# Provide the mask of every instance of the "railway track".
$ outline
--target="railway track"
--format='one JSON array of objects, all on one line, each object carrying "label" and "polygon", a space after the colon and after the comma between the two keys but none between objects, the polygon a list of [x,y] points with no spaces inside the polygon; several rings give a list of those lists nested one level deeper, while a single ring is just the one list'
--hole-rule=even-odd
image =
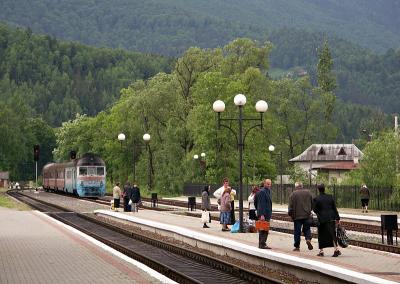
[{"label": "railway track", "polygon": [[284,283],[279,280],[249,271],[240,267],[200,253],[180,247],[158,240],[152,239],[147,236],[139,234],[102,222],[97,219],[84,214],[73,212],[65,208],[15,192],[9,192],[10,195],[16,198],[38,210],[44,212],[52,217],[77,229],[85,233],[132,258],[141,262],[166,276],[171,279],[180,283]]}]

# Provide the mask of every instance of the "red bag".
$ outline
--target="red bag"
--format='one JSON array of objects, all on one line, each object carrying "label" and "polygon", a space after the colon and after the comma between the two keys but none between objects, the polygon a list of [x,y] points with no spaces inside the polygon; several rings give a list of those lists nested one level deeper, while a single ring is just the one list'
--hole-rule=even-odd
[{"label": "red bag", "polygon": [[259,220],[255,222],[255,228],[259,231],[269,231],[270,226],[270,222],[263,220]]}]

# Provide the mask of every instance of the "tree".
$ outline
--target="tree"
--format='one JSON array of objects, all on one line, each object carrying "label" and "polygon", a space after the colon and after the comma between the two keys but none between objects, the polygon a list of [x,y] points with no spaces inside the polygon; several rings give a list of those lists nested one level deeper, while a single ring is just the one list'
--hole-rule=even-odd
[{"label": "tree", "polygon": [[398,175],[400,167],[400,138],[392,131],[380,134],[380,136],[368,143],[363,151],[364,155],[361,161],[361,175],[365,183],[371,186],[382,187],[387,187],[396,186],[398,183]]},{"label": "tree", "polygon": [[336,130],[332,122],[336,98],[335,94],[333,92],[336,87],[336,80],[332,72],[333,62],[327,41],[325,41],[323,48],[319,56],[317,67],[317,77],[318,87],[315,91],[321,98],[321,103],[320,107],[324,110],[323,114],[324,122],[323,128],[320,129],[321,131],[323,141],[330,142],[336,138]]}]

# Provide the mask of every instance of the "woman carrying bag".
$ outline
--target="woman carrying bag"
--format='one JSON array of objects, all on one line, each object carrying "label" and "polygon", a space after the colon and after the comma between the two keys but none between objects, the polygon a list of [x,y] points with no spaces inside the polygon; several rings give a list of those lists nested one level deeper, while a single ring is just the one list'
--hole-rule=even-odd
[{"label": "woman carrying bag", "polygon": [[209,225],[208,227],[207,222],[211,222],[211,218],[210,214],[211,206],[209,194],[210,185],[206,185],[203,190],[202,193],[202,202],[201,209],[203,210],[202,215],[203,228],[209,228]]},{"label": "woman carrying bag", "polygon": [[324,253],[323,249],[327,247],[334,247],[334,253],[331,257],[338,257],[342,253],[339,251],[336,233],[336,228],[340,223],[340,218],[336,206],[335,202],[332,196],[333,195],[325,194],[325,188],[324,184],[318,184],[319,195],[313,201],[313,211],[317,214],[318,220],[318,241],[320,252],[316,255],[323,257]]},{"label": "woman carrying bag", "polygon": [[255,185],[252,186],[252,191],[249,196],[248,198],[249,210],[249,219],[252,220],[258,220],[257,216],[256,215],[256,211],[254,203],[254,199],[256,194],[259,190],[259,188]]}]

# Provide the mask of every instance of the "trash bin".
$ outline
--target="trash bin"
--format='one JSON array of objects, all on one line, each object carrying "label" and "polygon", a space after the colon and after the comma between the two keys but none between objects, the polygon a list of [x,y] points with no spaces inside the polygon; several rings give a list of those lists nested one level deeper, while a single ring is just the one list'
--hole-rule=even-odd
[{"label": "trash bin", "polygon": [[192,211],[196,209],[196,197],[192,196],[190,197],[188,197],[188,211],[190,207],[190,211]]},{"label": "trash bin", "polygon": [[381,226],[382,242],[383,245],[384,241],[384,232],[386,229],[387,239],[387,244],[389,245],[393,245],[393,231],[396,231],[396,246],[397,244],[397,235],[398,229],[397,214],[392,214],[394,215],[381,215]]},{"label": "trash bin", "polygon": [[152,207],[158,207],[158,200],[157,193],[151,193],[151,199]]}]

